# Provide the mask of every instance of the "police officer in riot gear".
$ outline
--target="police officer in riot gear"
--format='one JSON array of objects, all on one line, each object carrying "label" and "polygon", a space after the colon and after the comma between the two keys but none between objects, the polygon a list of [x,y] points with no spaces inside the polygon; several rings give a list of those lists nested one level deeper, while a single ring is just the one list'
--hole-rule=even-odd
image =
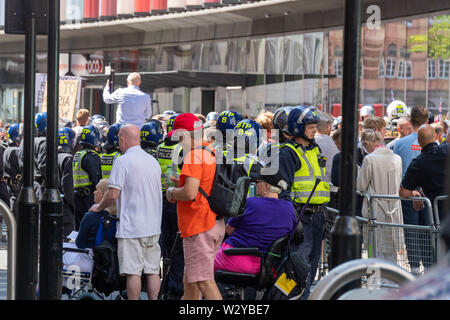
[{"label": "police officer in riot gear", "polygon": [[66,237],[74,230],[75,224],[75,212],[74,195],[73,172],[73,153],[76,136],[75,132],[71,128],[65,127],[58,130],[59,141],[58,154],[59,182],[59,192],[61,193],[63,202],[63,236]]},{"label": "police officer in riot gear", "polygon": [[114,161],[118,157],[122,154],[119,145],[118,133],[122,125],[118,123],[116,123],[109,127],[106,137],[106,141],[103,146],[104,153],[101,156],[101,161],[102,177],[105,179],[109,179]]},{"label": "police officer in riot gear", "polygon": [[273,159],[278,156],[280,146],[288,140],[293,138],[287,130],[287,121],[289,113],[294,107],[290,106],[285,106],[277,109],[274,113],[273,122],[275,135],[278,139],[278,141],[269,143],[258,150],[258,156],[260,161],[265,164],[271,163],[274,166]]},{"label": "police officer in riot gear", "polygon": [[150,121],[143,125],[140,131],[140,135],[141,145],[142,149],[151,155],[157,158],[157,148],[159,144],[163,141],[164,131],[162,124],[159,120],[151,119]]},{"label": "police officer in riot gear", "polygon": [[17,216],[17,203],[16,203],[22,183],[22,173],[20,169],[19,162],[19,146],[22,139],[22,131],[19,124],[15,123],[10,126],[8,132],[8,146],[3,154],[3,176],[6,178],[8,194],[9,194],[9,205],[13,213]]},{"label": "police officer in riot gear", "polygon": [[105,120],[103,116],[95,115],[97,117],[93,119],[91,117],[90,122],[90,124],[94,126],[97,130],[100,136],[100,141],[103,143],[107,141],[107,135],[109,128],[109,123]]},{"label": "police officer in riot gear", "polygon": [[233,142],[232,140],[233,135],[229,135],[227,141],[227,130],[234,130],[235,127],[243,118],[241,114],[235,111],[229,110],[225,110],[219,114],[216,123],[216,129],[220,131],[222,135],[222,141],[218,141],[216,138],[213,146],[217,151],[221,151],[223,152],[230,148]]},{"label": "police officer in riot gear", "polygon": [[250,175],[253,165],[258,162],[257,153],[260,140],[260,131],[263,128],[255,120],[245,119],[239,122],[235,127],[233,133],[233,148],[230,150],[225,150],[224,153],[226,159],[226,163],[232,163],[230,160],[230,154],[232,154],[234,163],[242,165],[248,175]]},{"label": "police officer in riot gear", "polygon": [[[167,173],[178,176],[181,172],[183,155],[183,151],[178,141],[174,141],[169,137],[166,136],[163,143],[159,144],[157,148],[157,159],[161,168],[161,179],[163,195],[163,213],[162,218],[160,243],[162,256],[164,260],[168,259],[178,232],[177,215],[177,208],[176,203],[172,203],[168,202],[165,194],[167,189],[171,182],[166,180]],[[183,295],[184,254],[183,253],[182,241],[178,241],[178,245],[175,248],[173,255],[170,257],[171,261],[171,267],[168,276],[167,287],[160,289],[165,291],[168,296],[179,300]],[[173,130],[173,125],[176,118],[179,114],[173,114],[170,118],[167,124],[167,133]]]},{"label": "police officer in riot gear", "polygon": [[293,137],[281,145],[279,153],[279,169],[283,177],[288,184],[288,189],[280,194],[281,199],[292,201],[298,214],[306,202],[314,186],[317,178],[321,180],[317,187],[301,220],[301,226],[303,230],[303,240],[296,249],[310,266],[310,272],[302,299],[308,299],[311,284],[315,277],[319,261],[322,241],[324,237],[325,225],[324,207],[330,200],[330,185],[324,181],[326,159],[320,154],[320,150],[314,139],[317,128],[319,117],[314,107],[298,106],[290,110],[288,117],[288,131]]},{"label": "police officer in riot gear", "polygon": [[[34,151],[34,188],[37,200],[40,201],[44,186],[44,182],[46,171],[46,142],[47,112],[42,112],[35,115],[35,126]],[[23,171],[23,140],[22,140],[19,147],[19,163],[22,173]]]},{"label": "police officer in riot gear", "polygon": [[80,142],[82,149],[75,154],[73,160],[73,174],[75,209],[75,229],[78,230],[81,221],[84,215],[94,203],[94,198],[93,193],[98,183],[102,177],[100,156],[97,151],[100,143],[100,137],[96,128],[92,125],[87,125],[81,131],[81,138]]}]

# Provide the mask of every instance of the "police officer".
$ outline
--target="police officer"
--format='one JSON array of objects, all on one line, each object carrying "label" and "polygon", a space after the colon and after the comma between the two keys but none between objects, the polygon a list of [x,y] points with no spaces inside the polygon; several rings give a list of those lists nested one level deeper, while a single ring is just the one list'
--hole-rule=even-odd
[{"label": "police officer", "polygon": [[2,160],[3,162],[3,175],[6,179],[9,198],[9,204],[12,212],[16,215],[17,205],[16,201],[22,184],[22,173],[20,169],[19,162],[19,146],[22,139],[22,134],[20,126],[18,123],[10,125],[8,132],[8,146],[4,152]]},{"label": "police officer", "polygon": [[81,138],[80,142],[82,149],[75,154],[73,160],[73,175],[75,207],[75,229],[78,230],[81,221],[84,215],[94,203],[94,198],[93,193],[98,183],[102,177],[100,156],[96,150],[99,146],[100,142],[100,137],[96,128],[92,125],[87,125],[81,131]]},{"label": "police officer", "polygon": [[120,123],[116,123],[109,127],[106,137],[106,141],[103,146],[104,153],[101,156],[101,165],[102,175],[103,179],[109,179],[114,161],[118,157],[122,154],[119,145],[118,133],[122,125]]},{"label": "police officer", "polygon": [[100,140],[103,144],[104,143],[107,141],[107,135],[109,128],[109,123],[105,120],[103,116],[100,116],[96,115],[97,117],[93,119],[91,118],[90,124],[94,126],[98,131],[100,136]]},{"label": "police officer", "polygon": [[[217,151],[221,151],[223,152],[230,148],[233,142],[233,134],[228,134],[228,140],[227,137],[227,130],[234,130],[235,127],[243,118],[241,114],[235,111],[225,110],[219,114],[216,124],[216,129],[220,131],[222,135],[222,141],[219,141],[219,139],[215,139],[213,146]],[[232,133],[235,131],[230,131]]]},{"label": "police officer", "polygon": [[43,191],[44,187],[44,183],[46,172],[46,136],[47,116],[47,112],[42,112],[35,115],[36,136],[34,140],[34,159],[35,163],[34,178],[34,187],[36,195],[37,200],[40,201]]},{"label": "police officer", "polygon": [[262,128],[260,124],[253,120],[248,119],[244,119],[239,122],[235,127],[233,133],[233,150],[225,150],[224,153],[227,163],[231,163],[229,162],[231,152],[233,155],[233,159],[234,163],[238,164],[242,164],[247,174],[249,176],[253,166],[258,160],[257,155],[257,151],[259,144],[260,139],[259,138],[260,131]]},{"label": "police officer", "polygon": [[277,141],[268,143],[268,144],[258,149],[258,157],[260,161],[264,164],[268,164],[275,165],[273,161],[275,158],[279,156],[279,150],[280,146],[288,140],[293,138],[287,130],[287,121],[289,113],[294,107],[291,106],[279,107],[274,113],[273,122],[275,136]]},{"label": "police officer", "polygon": [[157,159],[157,148],[159,144],[163,141],[164,131],[162,124],[159,120],[151,119],[150,121],[143,125],[140,131],[140,135],[141,145],[142,149]]},{"label": "police officer", "polygon": [[319,117],[314,107],[298,106],[289,111],[288,122],[288,131],[293,137],[281,145],[279,153],[279,170],[288,184],[288,189],[280,194],[280,199],[291,200],[299,213],[314,187],[317,178],[321,179],[301,220],[301,225],[303,229],[303,241],[297,249],[304,259],[310,266],[310,273],[302,299],[308,299],[311,284],[314,279],[317,270],[325,228],[324,205],[330,201],[330,185],[323,180],[325,173],[325,159],[320,153],[319,147],[314,140]]},{"label": "police officer", "polygon": [[59,180],[59,191],[62,195],[63,203],[63,236],[66,237],[74,230],[75,224],[75,212],[74,195],[73,172],[73,153],[76,136],[75,132],[71,128],[65,127],[58,130],[59,141],[58,156]]},{"label": "police officer", "polygon": [[[158,161],[161,167],[161,180],[163,191],[165,191],[168,183],[169,185],[171,181],[166,181],[167,170],[170,169],[174,175],[179,175],[181,171],[183,154],[181,146],[178,143],[178,141],[174,141],[169,137],[166,136],[163,143],[159,144],[156,152]],[[174,114],[176,115],[171,116],[167,123],[167,133],[173,130],[173,125],[176,118],[179,114]]]},{"label": "police officer", "polygon": [[[178,232],[177,215],[177,208],[176,203],[171,203],[167,201],[165,192],[171,182],[166,180],[167,171],[170,170],[173,174],[178,176],[181,172],[183,154],[181,146],[170,138],[166,136],[163,143],[159,144],[157,148],[157,159],[161,168],[161,179],[163,195],[163,210],[160,243],[163,259],[170,259],[171,263],[170,271],[168,275],[167,288],[160,288],[165,291],[169,297],[180,299],[183,295],[184,256],[183,252],[182,241],[178,241],[178,245],[175,248],[173,255],[169,257],[170,252],[172,248]],[[170,118],[167,124],[167,133],[173,130],[173,125],[176,118],[179,114],[173,114]]]}]

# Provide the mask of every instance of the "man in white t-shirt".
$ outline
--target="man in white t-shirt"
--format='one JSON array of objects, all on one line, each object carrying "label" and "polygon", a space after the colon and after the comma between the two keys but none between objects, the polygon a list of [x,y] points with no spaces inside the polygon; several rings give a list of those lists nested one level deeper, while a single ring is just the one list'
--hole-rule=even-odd
[{"label": "man in white t-shirt", "polygon": [[161,230],[162,205],[161,170],[157,160],[140,148],[140,129],[134,125],[124,125],[119,132],[119,145],[124,155],[115,160],[109,181],[109,189],[100,203],[91,207],[90,211],[99,212],[117,201],[117,213],[119,220],[117,225],[118,253],[120,274],[127,276],[127,294],[129,300],[138,300],[141,289],[141,273],[146,274],[147,284],[147,292],[149,299],[156,299],[160,288],[160,280],[159,276],[161,251],[158,243]]}]

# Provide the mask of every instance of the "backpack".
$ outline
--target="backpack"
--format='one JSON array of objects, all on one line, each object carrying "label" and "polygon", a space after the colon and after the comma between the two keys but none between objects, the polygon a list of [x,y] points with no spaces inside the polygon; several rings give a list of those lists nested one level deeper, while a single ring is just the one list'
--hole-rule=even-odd
[{"label": "backpack", "polygon": [[274,273],[274,280],[273,284],[265,293],[263,299],[266,300],[298,300],[303,293],[310,270],[310,266],[298,252],[291,252],[289,243],[286,257],[282,261]]},{"label": "backpack", "polygon": [[107,296],[116,291],[121,290],[125,287],[123,277],[120,276],[119,269],[119,265],[117,251],[117,239],[108,240],[108,236],[109,230],[112,229],[111,224],[111,220],[103,217],[102,220],[104,239],[101,243],[93,248],[94,260],[94,269],[92,277],[92,283],[94,288],[98,291],[105,294]]},{"label": "backpack", "polygon": [[[219,216],[226,217],[235,217],[243,214],[245,210],[247,196],[251,178],[246,173],[242,165],[240,164],[227,164],[222,154],[223,161],[219,164],[216,160],[216,170],[210,196],[201,188],[199,188],[199,192],[207,199],[211,210]],[[208,151],[217,158],[214,152],[206,146],[202,146],[195,149],[203,149]]]}]

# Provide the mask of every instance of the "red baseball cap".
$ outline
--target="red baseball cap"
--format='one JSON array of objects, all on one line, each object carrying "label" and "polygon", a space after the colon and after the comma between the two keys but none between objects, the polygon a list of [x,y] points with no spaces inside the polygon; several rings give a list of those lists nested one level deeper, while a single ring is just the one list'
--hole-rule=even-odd
[{"label": "red baseball cap", "polygon": [[194,114],[190,113],[184,113],[182,114],[177,116],[174,122],[173,126],[173,130],[167,133],[167,137],[171,137],[174,131],[178,129],[183,129],[188,131],[192,131],[200,129],[204,128],[203,127],[201,120],[198,119]]}]

